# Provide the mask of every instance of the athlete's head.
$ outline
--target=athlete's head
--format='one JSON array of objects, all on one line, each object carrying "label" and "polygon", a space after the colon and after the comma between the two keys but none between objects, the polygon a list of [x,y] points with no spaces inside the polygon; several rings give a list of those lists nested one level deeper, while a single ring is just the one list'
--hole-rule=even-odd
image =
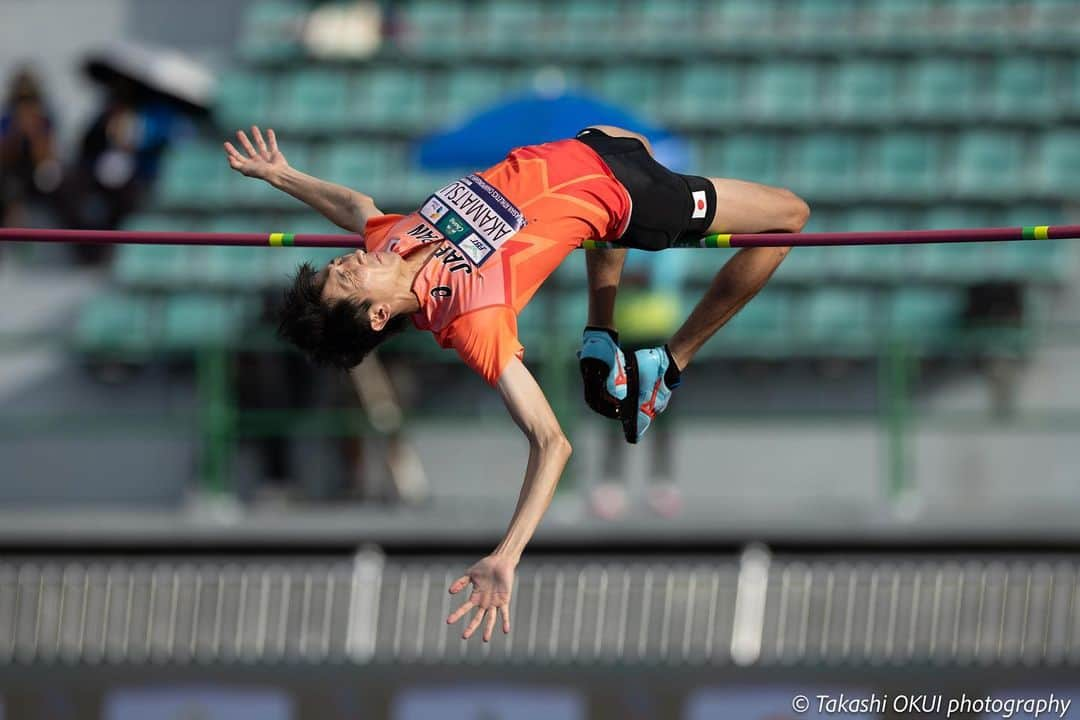
[{"label": "athlete's head", "polygon": [[408,317],[394,311],[402,292],[402,279],[406,277],[401,256],[390,252],[367,253],[358,250],[335,258],[319,271],[307,262],[300,266],[292,284],[285,292],[279,315],[279,334],[307,354],[316,364],[348,369],[360,363],[367,354],[384,340],[406,328]]}]

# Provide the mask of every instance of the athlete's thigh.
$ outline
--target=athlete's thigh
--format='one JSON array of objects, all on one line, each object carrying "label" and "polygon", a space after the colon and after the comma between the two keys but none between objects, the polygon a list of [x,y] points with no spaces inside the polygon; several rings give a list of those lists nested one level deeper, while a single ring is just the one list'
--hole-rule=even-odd
[{"label": "athlete's thigh", "polygon": [[726,178],[709,178],[716,190],[716,211],[708,233],[754,233],[787,228],[793,213],[793,203],[798,201],[789,191],[752,182]]}]

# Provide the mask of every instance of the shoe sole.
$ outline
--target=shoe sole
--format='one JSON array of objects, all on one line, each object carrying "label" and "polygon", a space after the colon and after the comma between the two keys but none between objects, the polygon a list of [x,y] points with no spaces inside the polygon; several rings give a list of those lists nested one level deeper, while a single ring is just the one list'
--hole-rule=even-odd
[{"label": "shoe sole", "polygon": [[636,360],[636,353],[631,353],[626,356],[627,394],[620,404],[620,418],[623,428],[624,436],[628,443],[636,444],[638,440],[637,423],[639,388],[638,366]]},{"label": "shoe sole", "polygon": [[579,361],[581,373],[584,381],[584,392],[586,404],[597,413],[612,419],[619,419],[621,408],[620,401],[611,403],[606,392],[606,382],[610,370],[608,365],[598,358],[586,358]]}]

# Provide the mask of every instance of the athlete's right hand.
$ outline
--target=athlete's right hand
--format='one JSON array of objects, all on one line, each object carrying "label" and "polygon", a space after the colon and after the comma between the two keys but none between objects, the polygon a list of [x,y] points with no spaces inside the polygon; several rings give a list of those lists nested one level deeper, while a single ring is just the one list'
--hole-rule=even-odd
[{"label": "athlete's right hand", "polygon": [[254,146],[243,130],[238,130],[236,134],[238,141],[246,152],[246,155],[237,150],[231,142],[225,141],[224,146],[230,167],[248,177],[260,178],[269,182],[273,180],[274,176],[289,167],[285,157],[278,148],[275,132],[272,128],[267,131],[268,144],[264,140],[259,128],[252,125],[251,132],[255,142]]},{"label": "athlete's right hand", "polygon": [[580,369],[583,378],[585,401],[590,408],[600,414],[613,419],[619,418],[621,401],[627,396],[627,385],[624,354],[617,344],[617,336],[614,332],[599,328],[586,327],[583,334],[583,344],[578,354]]}]

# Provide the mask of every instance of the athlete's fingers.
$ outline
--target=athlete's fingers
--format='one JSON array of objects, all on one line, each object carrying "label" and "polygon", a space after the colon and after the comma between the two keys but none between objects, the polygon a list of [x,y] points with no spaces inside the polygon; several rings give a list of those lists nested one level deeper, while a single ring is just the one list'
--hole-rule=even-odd
[{"label": "athlete's fingers", "polygon": [[268,154],[268,152],[266,144],[258,126],[252,125],[252,135],[255,141],[256,147],[258,148],[260,155],[264,156]]},{"label": "athlete's fingers", "polygon": [[450,586],[449,591],[452,594],[456,594],[466,587],[470,581],[469,575],[466,575],[459,578]]},{"label": "athlete's fingers", "polygon": [[470,609],[474,607],[474,603],[470,600],[469,599],[448,617],[447,622],[449,624],[454,624],[465,615],[467,614]]},{"label": "athlete's fingers", "polygon": [[269,142],[269,146],[272,153],[277,154],[279,151],[275,131],[270,127],[267,132],[267,137]]},{"label": "athlete's fingers", "polygon": [[243,130],[237,130],[237,137],[241,143],[242,146],[252,159],[258,156],[255,149],[252,145],[247,136]]},{"label": "athlete's fingers", "polygon": [[226,141],[224,144],[225,149],[230,158],[241,162],[245,159],[243,157],[231,142]]},{"label": "athlete's fingers", "polygon": [[487,611],[483,608],[478,608],[468,625],[462,636],[463,639],[469,639],[480,625]]},{"label": "athlete's fingers", "polygon": [[484,642],[489,642],[493,633],[497,618],[497,608],[492,607],[488,609],[484,632],[482,638]]},{"label": "athlete's fingers", "polygon": [[508,634],[510,631],[510,615],[509,604],[499,607],[499,609],[503,616],[503,625],[502,625],[504,634]]}]

